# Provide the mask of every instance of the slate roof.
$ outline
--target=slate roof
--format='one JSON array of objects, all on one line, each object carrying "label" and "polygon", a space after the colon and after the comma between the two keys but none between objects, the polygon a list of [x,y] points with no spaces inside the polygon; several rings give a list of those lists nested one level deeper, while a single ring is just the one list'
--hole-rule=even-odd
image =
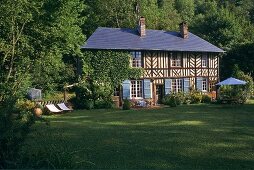
[{"label": "slate roof", "polygon": [[80,48],[87,49],[124,50],[149,50],[170,51],[174,51],[197,52],[224,52],[223,50],[215,46],[201,38],[189,32],[189,38],[185,39],[181,37],[179,32],[173,32],[158,30],[152,30],[146,29],[146,37],[140,37],[136,29],[112,28],[107,28],[99,27],[92,35],[87,41],[87,43]]}]

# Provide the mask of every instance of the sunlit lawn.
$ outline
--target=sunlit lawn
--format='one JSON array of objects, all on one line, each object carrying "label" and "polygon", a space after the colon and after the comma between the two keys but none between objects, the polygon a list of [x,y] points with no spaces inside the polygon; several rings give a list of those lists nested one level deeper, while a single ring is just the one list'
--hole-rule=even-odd
[{"label": "sunlit lawn", "polygon": [[133,110],[129,111],[115,110],[108,110],[76,111],[62,115],[58,115],[47,117],[51,122],[49,127],[43,123],[37,122],[33,127],[31,132],[26,141],[21,152],[21,167],[26,168],[64,168],[109,169],[220,169],[254,169],[254,104],[250,105],[185,105],[174,108],[168,108],[149,110]]}]

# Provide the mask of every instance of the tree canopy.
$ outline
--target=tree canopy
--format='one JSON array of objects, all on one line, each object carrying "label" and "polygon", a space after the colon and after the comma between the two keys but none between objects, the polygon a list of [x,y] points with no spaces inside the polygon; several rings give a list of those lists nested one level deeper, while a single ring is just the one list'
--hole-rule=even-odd
[{"label": "tree canopy", "polygon": [[20,0],[16,3],[6,0],[1,2],[0,11],[0,41],[1,73],[0,77],[1,81],[0,87],[2,100],[8,93],[14,95],[22,89],[27,90],[28,86],[36,86],[46,90],[55,87],[53,83],[61,83],[62,80],[61,75],[64,70],[69,68],[68,65],[65,65],[62,59],[64,55],[80,55],[80,46],[84,41],[85,36],[82,33],[81,26],[85,18],[81,14],[84,9],[84,5],[78,0],[51,1],[47,0],[37,2],[30,0]]}]

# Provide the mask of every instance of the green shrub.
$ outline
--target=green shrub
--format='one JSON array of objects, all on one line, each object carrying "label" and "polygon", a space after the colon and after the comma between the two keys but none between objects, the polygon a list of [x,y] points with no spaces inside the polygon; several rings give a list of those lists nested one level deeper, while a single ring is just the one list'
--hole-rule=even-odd
[{"label": "green shrub", "polygon": [[179,105],[186,103],[185,102],[185,94],[182,92],[177,93],[175,94],[176,104]]},{"label": "green shrub", "polygon": [[184,99],[183,104],[190,104],[191,102],[191,97],[190,93],[185,93],[184,95]]},{"label": "green shrub", "polygon": [[[12,99],[8,100],[4,100],[4,107],[0,109],[0,152],[0,168],[4,168],[10,169],[15,168],[15,162],[17,161],[18,157],[17,158],[17,153],[21,145],[29,131],[30,127],[34,122],[33,108],[36,107],[34,103],[28,100],[18,100],[16,103],[16,99]],[[13,114],[13,113],[17,113],[18,114]]]},{"label": "green shrub", "polygon": [[33,124],[35,119],[34,118],[33,111],[36,106],[36,105],[33,101],[29,100],[25,100],[21,99],[19,101],[18,99],[15,105],[15,108],[18,114],[18,115],[17,119],[18,117],[22,122],[26,124],[31,125]]},{"label": "green shrub", "polygon": [[250,74],[246,74],[242,71],[239,69],[238,65],[235,65],[233,68],[233,74],[232,76],[238,79],[243,80],[247,82],[245,85],[225,86],[220,87],[220,99],[223,100],[227,100],[232,101],[232,102],[241,104],[246,102],[251,96],[253,94],[253,90],[254,86],[253,79]]},{"label": "green shrub", "polygon": [[162,99],[162,103],[166,105],[167,105],[171,106],[170,105],[173,107],[176,105],[186,104],[190,104],[191,102],[191,98],[190,93],[186,93],[181,92],[177,93],[168,94]]},{"label": "green shrub", "polygon": [[84,100],[83,106],[84,104],[84,109],[90,110],[94,108],[94,102],[91,100]]},{"label": "green shrub", "polygon": [[190,94],[190,101],[191,99],[190,103],[193,104],[197,104],[201,102],[202,98],[202,94],[198,91],[192,91]]},{"label": "green shrub", "polygon": [[98,99],[100,100],[96,100],[95,103],[94,108],[99,109],[104,109],[102,108],[109,109],[114,107],[114,104],[112,100],[110,99],[104,99],[106,100]]},{"label": "green shrub", "polygon": [[86,109],[90,110],[94,108],[94,101],[92,99],[88,99],[82,96],[75,96],[77,97],[73,97],[67,101],[69,102],[73,105],[71,106],[74,106],[74,109]]},{"label": "green shrub", "polygon": [[73,105],[75,108],[80,109],[90,109],[97,108],[95,109],[109,108],[113,108],[114,106],[113,102],[111,98],[111,87],[108,83],[104,84],[99,83],[97,82],[90,81],[81,83],[75,88],[76,97],[69,100]]},{"label": "green shrub", "polygon": [[205,94],[203,95],[202,96],[202,103],[211,103],[212,100],[211,97]]},{"label": "green shrub", "polygon": [[229,100],[233,98],[234,94],[233,95],[233,90],[232,86],[225,85],[223,86],[220,87],[220,91],[219,95],[220,93],[219,98],[221,100]]},{"label": "green shrub", "polygon": [[162,104],[169,105],[171,107],[176,107],[179,102],[179,100],[177,96],[175,95],[177,94],[175,94],[171,93],[173,94],[168,94],[165,96],[163,101],[165,102]]},{"label": "green shrub", "polygon": [[239,86],[240,85],[236,86],[224,86],[220,87],[220,92],[219,99],[222,103],[222,101],[226,101],[230,103],[242,104],[246,102],[249,97],[248,98],[248,93],[246,93],[246,91],[243,86]]},{"label": "green shrub", "polygon": [[113,101],[111,100],[107,100],[105,101],[104,102],[104,108],[106,109],[110,109],[115,107],[115,105]]},{"label": "green shrub", "polygon": [[15,107],[19,112],[26,111],[32,111],[35,107],[36,105],[33,101],[29,100],[23,100],[21,99],[17,101],[15,105]]},{"label": "green shrub", "polygon": [[163,98],[162,100],[162,104],[167,105],[168,105],[168,101],[169,101],[170,94],[166,94]]},{"label": "green shrub", "polygon": [[124,99],[123,102],[124,102],[123,105],[123,110],[130,110],[131,106],[131,102],[127,99]]},{"label": "green shrub", "polygon": [[176,96],[172,95],[169,99],[168,104],[170,107],[176,107],[178,103],[178,100]]},{"label": "green shrub", "polygon": [[162,103],[166,105],[168,105],[172,107],[176,107],[177,105],[186,104],[196,104],[201,102],[202,98],[202,94],[200,92],[196,91],[192,91],[191,93],[181,93],[183,92],[169,94],[165,95],[166,96],[162,99]]}]

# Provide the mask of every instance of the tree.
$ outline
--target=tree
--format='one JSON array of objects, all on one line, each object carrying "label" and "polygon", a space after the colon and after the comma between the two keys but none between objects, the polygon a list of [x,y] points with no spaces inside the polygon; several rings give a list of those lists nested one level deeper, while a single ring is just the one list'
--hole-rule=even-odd
[{"label": "tree", "polygon": [[[80,27],[83,23],[85,18],[81,16],[85,6],[79,0],[75,0],[67,1],[69,0],[59,1],[61,0],[53,1],[47,0],[42,7],[40,15],[35,16],[35,20],[32,24],[31,28],[27,31],[32,32],[35,36],[31,38],[31,43],[35,42],[33,46],[34,48],[33,72],[32,73],[34,78],[33,85],[41,88],[45,90],[49,90],[64,85],[69,78],[65,76],[69,74],[70,78],[74,77],[73,66],[69,64],[64,63],[63,56],[71,58],[77,57],[78,55],[82,55],[80,51],[80,45],[83,44],[85,38]],[[36,37],[40,39],[40,41],[35,41]],[[40,77],[44,77],[43,79]]]},{"label": "tree", "polygon": [[[254,37],[254,33],[253,32],[254,28],[252,24],[246,20],[245,16],[238,16],[237,13],[227,6],[223,6],[219,5],[214,1],[210,2],[206,2],[198,1],[197,6],[196,15],[195,19],[191,28],[194,32],[210,42],[228,51],[233,48],[237,45],[252,42]],[[210,4],[210,9],[209,7]]]},{"label": "tree", "polygon": [[84,0],[84,1],[87,6],[87,7],[84,13],[87,17],[87,19],[83,26],[83,31],[86,35],[90,36],[94,31],[96,29],[99,27],[108,27],[135,28],[137,23],[137,17],[135,8],[136,2],[136,0],[112,0],[108,1],[102,0]]},{"label": "tree", "polygon": [[[73,56],[82,55],[80,51],[80,45],[84,42],[84,37],[79,26],[83,23],[83,19],[80,15],[85,6],[78,0],[59,0],[55,1],[45,0],[40,1],[26,0],[16,0],[15,2],[7,0],[2,0],[0,8],[0,97],[0,151],[0,168],[15,168],[15,161],[18,156],[17,152],[21,143],[28,132],[33,121],[32,106],[33,102],[25,102],[21,109],[16,110],[17,99],[22,99],[30,86],[40,85],[44,88],[53,83],[54,78],[63,73],[63,68],[67,68],[63,62],[63,55]],[[57,83],[64,81],[58,78]],[[18,116],[13,116],[13,113],[18,113]],[[32,107],[24,109],[28,105]]]},{"label": "tree", "polygon": [[227,77],[231,75],[234,69],[234,65],[237,64],[239,67],[239,69],[246,73],[250,74],[254,79],[254,57],[253,59],[254,53],[254,43],[247,43],[249,44],[240,45],[236,47],[230,51],[224,56],[223,57],[221,62],[222,64],[221,69],[221,73],[223,77]]},{"label": "tree", "polygon": [[0,28],[0,54],[1,58],[0,65],[1,73],[0,77],[1,81],[0,86],[0,100],[5,100],[6,96],[10,95],[11,96],[16,95],[20,92],[19,89],[25,89],[30,83],[30,79],[29,72],[31,64],[30,65],[31,58],[29,57],[32,53],[31,44],[29,44],[29,36],[25,34],[25,30],[32,21],[33,19],[33,15],[37,13],[37,12],[40,7],[41,3],[39,3],[28,1],[19,1],[15,4],[12,2],[6,0],[1,2],[0,13]]},{"label": "tree", "polygon": [[[177,12],[174,7],[174,1],[169,1],[147,0],[113,0],[109,1],[101,0],[84,0],[87,7],[85,11],[85,15],[89,16],[85,23],[83,27],[83,31],[86,35],[90,36],[98,27],[111,27],[132,28],[136,28],[138,21],[138,16],[144,16],[146,19],[146,25],[148,29],[155,29],[174,30],[178,30],[178,25],[181,21],[180,15]],[[137,3],[140,9],[138,13],[136,10]]]},{"label": "tree", "polygon": [[188,22],[186,23],[191,23],[194,16],[195,8],[194,4],[194,0],[186,0],[184,1],[180,0],[176,0],[175,7],[176,9],[180,15],[182,20]]},{"label": "tree", "polygon": [[[0,55],[2,56],[1,65],[2,74],[1,75],[1,85],[2,91],[1,97],[3,100],[8,93],[16,94],[20,88],[26,91],[27,87],[31,85],[47,89],[55,82],[61,82],[60,78],[63,70],[67,69],[62,59],[64,54],[71,55],[81,55],[80,46],[83,43],[84,39],[80,26],[84,20],[80,15],[84,9],[84,5],[78,0],[74,0],[70,1],[66,0],[62,1],[52,1],[46,0],[38,2],[30,1],[19,1],[15,5],[9,1],[4,1],[1,6],[1,12],[0,51]],[[33,76],[33,80],[29,78]],[[9,92],[5,91],[9,88]]]},{"label": "tree", "polygon": [[208,14],[206,14],[202,17],[198,18],[197,19],[192,27],[195,33],[199,34],[200,35],[205,39],[214,44],[226,50],[232,48],[235,44],[239,44],[240,43],[244,40],[243,35],[243,30],[237,18],[225,8],[219,8],[218,10]]}]

